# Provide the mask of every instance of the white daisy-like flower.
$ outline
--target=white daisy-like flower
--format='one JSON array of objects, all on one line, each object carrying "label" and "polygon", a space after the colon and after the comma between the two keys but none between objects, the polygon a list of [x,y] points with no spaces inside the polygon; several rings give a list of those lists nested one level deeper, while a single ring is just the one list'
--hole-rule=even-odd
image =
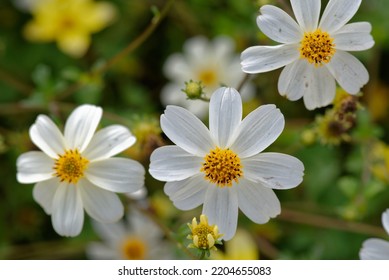
[{"label": "white daisy-like flower", "polygon": [[257,46],[251,47],[242,52],[241,57],[242,70],[247,73],[264,73],[285,66],[281,73],[278,83],[278,90],[281,95],[293,101],[297,100],[303,97],[306,108],[310,110],[329,105],[334,99],[336,88],[335,80],[347,93],[356,95],[369,79],[369,74],[362,63],[347,51],[360,51],[368,49],[374,45],[374,41],[370,33],[372,29],[371,24],[367,22],[359,22],[346,24],[354,15],[361,4],[361,0],[330,0],[327,5],[319,22],[321,0],[290,0],[297,22],[281,9],[271,5],[266,5],[260,8],[260,14],[257,18],[257,24],[263,33],[273,40],[282,44],[277,46]]},{"label": "white daisy-like flower", "polygon": [[167,106],[165,112],[161,117],[161,128],[166,135],[175,145],[170,145],[158,148],[152,153],[149,171],[154,178],[166,182],[164,190],[176,207],[182,210],[190,210],[203,204],[202,213],[208,217],[209,223],[217,225],[225,240],[230,240],[234,235],[237,227],[238,207],[248,218],[257,223],[266,223],[269,219],[279,214],[281,210],[279,201],[272,189],[285,189],[294,188],[302,182],[304,166],[300,160],[289,155],[271,152],[260,153],[279,137],[284,127],[284,118],[281,112],[273,105],[266,105],[259,107],[242,120],[242,101],[238,92],[232,88],[220,88],[214,92],[210,100],[209,117],[209,130],[199,119],[186,109],[175,106]]},{"label": "white daisy-like flower", "polygon": [[104,243],[98,242],[93,242],[87,246],[86,253],[89,259],[112,259],[141,260],[164,259],[172,259],[169,248],[169,244],[163,240],[163,233],[160,228],[147,217],[134,208],[131,208],[127,215],[127,221],[123,222],[123,221],[113,224],[103,224],[95,222],[93,226],[95,230],[102,239]]},{"label": "white daisy-like flower", "polygon": [[[388,241],[381,239],[375,238],[371,238],[364,241],[364,242],[361,249],[359,253],[360,259],[365,260],[389,260],[389,241]],[[387,209],[382,215],[382,223],[384,228],[388,234],[389,236],[389,209]]]},{"label": "white daisy-like flower", "polygon": [[39,115],[29,131],[32,142],[43,151],[33,151],[22,154],[17,160],[17,180],[21,183],[36,183],[33,190],[33,197],[43,208],[46,213],[51,216],[53,226],[56,232],[63,236],[76,236],[81,232],[84,220],[84,209],[95,220],[105,223],[117,222],[123,216],[124,210],[123,205],[115,192],[122,193],[136,192],[144,187],[144,177],[145,171],[142,165],[134,160],[122,158],[110,158],[131,146],[136,141],[128,129],[120,125],[112,125],[95,132],[102,115],[102,108],[91,105],[83,105],[76,108],[71,114],[66,122],[63,135],[51,119],[45,115]]},{"label": "white daisy-like flower", "polygon": [[[209,103],[199,100],[188,100],[186,94],[181,91],[185,88],[185,82],[192,80],[196,82],[201,81],[201,84],[206,87],[202,90],[206,93],[205,97],[209,98],[214,91],[222,85],[237,87],[244,77],[245,73],[241,71],[239,55],[234,52],[234,44],[233,40],[225,36],[221,36],[217,37],[211,41],[202,36],[198,36],[189,39],[184,43],[183,53],[176,53],[169,56],[165,63],[163,68],[165,75],[171,82],[164,87],[161,92],[161,102],[165,105],[177,105],[186,108],[197,116],[203,118],[207,115]],[[244,100],[248,100],[254,96],[254,86],[249,82],[244,85],[241,91]]]}]

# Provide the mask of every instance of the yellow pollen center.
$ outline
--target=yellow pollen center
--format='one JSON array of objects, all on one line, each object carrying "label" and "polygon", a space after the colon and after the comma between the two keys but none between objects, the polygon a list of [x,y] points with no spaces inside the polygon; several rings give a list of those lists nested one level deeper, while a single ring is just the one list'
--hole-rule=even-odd
[{"label": "yellow pollen center", "polygon": [[217,238],[215,235],[213,226],[199,224],[196,228],[193,229],[192,234],[193,236],[197,236],[197,242],[196,246],[199,248],[204,249],[209,249],[215,244],[209,244],[208,239],[208,234],[212,234],[211,235],[215,241]]},{"label": "yellow pollen center", "polygon": [[214,70],[210,69],[205,69],[199,73],[199,77],[198,77],[201,82],[206,86],[212,86],[216,84],[217,82],[217,76]]},{"label": "yellow pollen center", "polygon": [[54,166],[55,173],[54,175],[60,178],[61,182],[66,181],[64,182],[76,184],[78,180],[84,176],[84,172],[89,162],[88,160],[81,156],[77,149],[75,150],[66,150],[64,154],[59,156],[56,160]]},{"label": "yellow pollen center", "polygon": [[305,32],[303,40],[302,38],[300,49],[300,53],[301,57],[307,59],[309,63],[313,64],[316,66],[320,66],[324,63],[328,63],[336,52],[335,45],[333,42],[335,40],[326,32],[324,32],[319,29],[315,30],[317,31],[311,32]]},{"label": "yellow pollen center", "polygon": [[205,177],[206,179],[220,187],[224,187],[226,186],[231,187],[233,181],[238,182],[239,177],[243,175],[242,167],[239,156],[229,149],[221,149],[217,147],[205,156],[205,160],[200,170],[205,173]]},{"label": "yellow pollen center", "polygon": [[147,247],[145,243],[140,239],[136,237],[129,237],[123,242],[122,247],[122,251],[125,258],[129,260],[144,260],[146,257]]}]

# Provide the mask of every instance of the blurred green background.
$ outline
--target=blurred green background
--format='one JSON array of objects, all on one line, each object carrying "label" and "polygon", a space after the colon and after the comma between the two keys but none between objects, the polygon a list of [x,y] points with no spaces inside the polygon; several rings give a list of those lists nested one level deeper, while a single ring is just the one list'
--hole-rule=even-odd
[{"label": "blurred green background", "polygon": [[[16,159],[23,152],[36,149],[29,138],[28,130],[39,113],[47,114],[61,126],[73,108],[84,103],[96,104],[104,108],[103,126],[113,123],[121,123],[134,131],[141,122],[156,128],[134,134],[143,139],[144,146],[123,154],[141,161],[148,168],[148,156],[154,148],[169,142],[158,131],[158,120],[163,108],[159,97],[161,89],[168,81],[161,70],[169,54],[182,52],[184,41],[199,34],[211,39],[219,35],[230,36],[236,44],[237,55],[249,46],[274,44],[261,33],[255,22],[259,7],[267,3],[285,7],[290,1],[218,0],[213,1],[193,0],[111,0],[117,11],[115,20],[103,30],[92,35],[92,42],[86,54],[77,59],[61,52],[55,43],[36,43],[25,40],[22,29],[31,18],[31,13],[15,5],[17,1],[1,0],[0,6],[0,259],[85,259],[85,245],[98,238],[87,217],[82,234],[75,238],[62,238],[53,231],[50,218],[32,198],[32,185],[22,185],[16,181]],[[339,143],[331,144],[320,132],[319,118],[327,113],[327,108],[307,112],[302,101],[292,102],[281,97],[276,90],[279,70],[250,77],[256,88],[256,98],[245,105],[248,112],[261,104],[275,103],[285,115],[286,127],[281,136],[268,150],[293,154],[305,163],[305,175],[303,183],[295,189],[277,192],[282,208],[282,214],[265,225],[256,225],[241,214],[238,226],[249,231],[261,259],[357,259],[362,242],[369,237],[388,237],[381,225],[381,214],[389,205],[389,156],[385,143],[389,143],[389,62],[389,21],[387,17],[389,1],[381,0],[364,1],[352,21],[368,21],[372,23],[375,46],[370,50],[355,54],[369,70],[370,78],[368,85],[363,88],[353,126],[347,130],[345,140],[334,133]],[[156,218],[179,237],[183,225],[200,213],[199,208],[192,212],[175,211],[170,215],[157,210],[164,199],[163,184],[147,176],[146,183]],[[113,63],[111,59],[139,39],[142,33],[147,37]],[[154,23],[156,28],[149,34],[143,33]],[[176,258],[183,258],[182,254],[174,253]],[[180,250],[172,245],[173,253]]]}]

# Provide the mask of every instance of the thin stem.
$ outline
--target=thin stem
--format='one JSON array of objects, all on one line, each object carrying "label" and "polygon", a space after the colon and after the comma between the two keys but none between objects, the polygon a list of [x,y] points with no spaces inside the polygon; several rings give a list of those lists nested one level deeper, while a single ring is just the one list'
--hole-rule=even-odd
[{"label": "thin stem", "polygon": [[[162,21],[167,15],[175,0],[169,0],[165,5],[159,14],[155,15],[152,19],[150,23],[144,31],[137,37],[132,41],[121,51],[115,55],[105,63],[90,72],[90,75],[94,76],[95,75],[100,75],[104,74],[107,70],[115,64],[123,60],[124,57],[135,50],[139,47],[146,41],[159,25]],[[78,82],[69,87],[63,92],[59,94],[57,99],[60,100],[66,98],[71,95],[75,93],[82,85]]]},{"label": "thin stem", "polygon": [[26,96],[30,95],[33,89],[33,87],[32,86],[21,81],[15,77],[10,74],[6,72],[2,69],[0,69],[0,80],[1,80],[21,93]]},{"label": "thin stem", "polygon": [[239,84],[237,88],[237,91],[240,92],[243,87],[248,80],[249,80],[250,76],[249,74],[245,73],[244,77],[243,78]]},{"label": "thin stem", "polygon": [[164,18],[165,18],[169,11],[175,0],[169,0],[158,15],[154,16],[147,28],[134,40],[124,49],[109,60],[103,65],[95,70],[93,74],[101,74],[105,72],[109,68],[113,65],[122,60],[123,58],[136,49],[146,41],[159,25]]},{"label": "thin stem", "polygon": [[382,228],[371,225],[355,222],[351,222],[337,219],[320,215],[304,213],[299,211],[288,209],[283,208],[281,215],[278,218],[285,221],[302,224],[308,225],[321,228],[338,230],[355,233],[365,234],[371,236],[378,237],[382,237],[386,238],[387,236],[386,232]]}]

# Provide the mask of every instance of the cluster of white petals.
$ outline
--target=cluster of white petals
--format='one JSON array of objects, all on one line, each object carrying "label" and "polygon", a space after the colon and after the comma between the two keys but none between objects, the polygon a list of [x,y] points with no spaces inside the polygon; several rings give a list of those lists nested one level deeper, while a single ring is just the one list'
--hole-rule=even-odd
[{"label": "cluster of white petals", "polygon": [[[241,56],[242,70],[247,73],[261,73],[271,71],[285,66],[281,73],[278,83],[278,89],[280,94],[293,101],[303,98],[306,108],[310,110],[328,105],[332,102],[335,96],[336,86],[335,79],[346,92],[355,95],[369,81],[369,75],[365,67],[355,56],[351,55],[348,51],[360,51],[368,49],[374,45],[374,41],[370,33],[372,29],[370,22],[363,22],[347,23],[354,15],[358,9],[362,0],[330,0],[319,21],[321,6],[321,0],[290,0],[297,22],[285,12],[279,8],[271,5],[266,5],[260,8],[260,14],[257,18],[257,25],[263,33],[273,40],[282,44],[275,46],[258,46],[250,47],[244,51]],[[315,60],[323,60],[319,63],[312,63],[302,55],[301,49],[305,36],[310,36],[318,34],[328,39],[329,48],[328,52],[323,52],[324,57],[319,59],[315,56],[321,54],[322,45],[327,43],[317,36],[313,36],[311,42],[305,48]],[[319,44],[315,45],[314,39],[319,40]]]},{"label": "cluster of white petals", "polygon": [[[359,253],[360,259],[365,260],[389,260],[389,241],[381,239],[375,238],[371,238],[364,241],[364,242],[361,249]],[[385,230],[388,234],[389,236],[389,209],[387,209],[382,215],[382,223]]]},{"label": "cluster of white petals", "polygon": [[[49,117],[40,114],[30,129],[30,136],[32,141],[42,151],[33,151],[22,154],[17,160],[17,180],[21,183],[36,183],[33,190],[33,197],[52,218],[52,223],[56,232],[63,236],[76,236],[81,232],[84,221],[84,209],[91,217],[100,222],[111,223],[118,221],[124,214],[123,206],[116,193],[131,193],[141,190],[144,186],[144,178],[145,170],[141,164],[133,160],[125,158],[111,158],[115,155],[123,151],[135,143],[135,138],[126,127],[119,125],[112,125],[95,132],[102,115],[102,108],[91,105],[83,105],[76,108],[71,114],[66,122],[63,134]],[[63,169],[58,169],[57,164],[62,164]],[[73,157],[74,153],[78,157]]]},{"label": "cluster of white petals", "polygon": [[[301,183],[304,167],[301,161],[294,157],[285,154],[270,152],[261,152],[277,139],[284,127],[284,118],[281,112],[273,105],[266,105],[259,107],[242,120],[242,101],[239,93],[234,88],[220,88],[214,92],[211,98],[209,112],[209,129],[193,114],[184,108],[173,106],[167,106],[165,112],[161,117],[161,126],[163,131],[174,144],[158,148],[151,154],[150,174],[155,178],[162,181],[167,181],[164,190],[176,207],[182,210],[190,210],[203,204],[203,214],[208,217],[210,224],[216,224],[223,235],[223,239],[228,240],[234,236],[237,226],[238,208],[255,223],[266,223],[269,219],[279,214],[281,210],[280,203],[273,190],[294,188]],[[241,164],[240,177],[226,185],[220,185],[207,178],[202,168],[206,157],[217,148],[233,153],[239,158]],[[217,176],[228,176],[216,170]]]}]

